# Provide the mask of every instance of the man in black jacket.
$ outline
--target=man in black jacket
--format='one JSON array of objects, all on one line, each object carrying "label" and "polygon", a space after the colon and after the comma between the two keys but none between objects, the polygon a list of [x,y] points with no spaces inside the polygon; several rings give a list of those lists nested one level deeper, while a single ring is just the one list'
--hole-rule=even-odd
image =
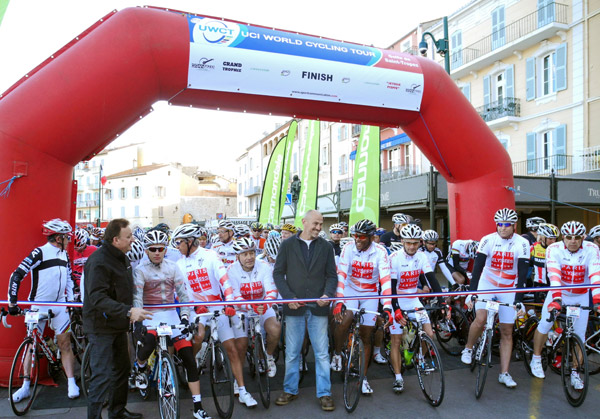
[{"label": "man in black jacket", "polygon": [[[323,217],[318,211],[312,210],[307,212],[302,220],[303,228],[302,232],[282,242],[274,269],[273,276],[277,287],[283,299],[298,299],[331,298],[335,296],[337,277],[333,247],[324,239],[319,237],[323,222]],[[335,409],[334,403],[331,397],[331,390],[327,332],[329,308],[329,301],[319,300],[316,304],[294,303],[284,305],[283,313],[286,317],[286,369],[284,381],[284,390],[275,403],[279,405],[285,405],[296,398],[298,394],[300,354],[306,328],[315,354],[317,396],[320,400],[322,410],[331,411]]]},{"label": "man in black jacket", "polygon": [[90,361],[91,373],[88,395],[88,418],[101,418],[102,404],[109,394],[108,418],[141,418],[142,414],[130,412],[126,409],[130,366],[127,337],[130,322],[141,321],[151,317],[151,313],[141,308],[133,308],[133,279],[131,266],[126,254],[130,249],[133,241],[132,232],[126,219],[114,219],[107,226],[103,245],[89,257],[84,269],[84,291],[83,324],[89,339],[91,351]]}]

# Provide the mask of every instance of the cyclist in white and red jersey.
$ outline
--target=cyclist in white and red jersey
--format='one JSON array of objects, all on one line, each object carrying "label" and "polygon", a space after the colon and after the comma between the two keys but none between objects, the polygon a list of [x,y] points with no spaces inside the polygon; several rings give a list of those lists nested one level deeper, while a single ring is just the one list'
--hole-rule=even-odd
[{"label": "cyclist in white and red jersey", "polygon": [[[150,230],[145,235],[143,240],[148,259],[138,265],[134,272],[134,286],[133,307],[141,308],[146,305],[172,304],[176,292],[180,302],[185,303],[190,302],[186,279],[176,262],[164,258],[169,240],[167,234],[159,230]],[[193,418],[203,419],[210,418],[204,410],[201,403],[199,376],[191,344],[178,329],[173,329],[170,339],[186,370],[188,386],[191,393],[194,406]],[[137,374],[147,374],[147,360],[156,347],[157,335],[155,329],[143,334],[141,324],[136,324],[137,352]],[[170,325],[189,324],[190,306],[185,306],[180,309],[181,317],[175,308],[160,309],[147,309],[153,313],[153,317],[143,321],[143,326],[157,326],[163,323]]]},{"label": "cyclist in white and red jersey", "polygon": [[265,242],[264,252],[258,256],[257,255],[257,259],[268,263],[271,268],[275,268],[274,267],[281,243],[281,237],[277,236],[269,236]]},{"label": "cyclist in white and red jersey", "polygon": [[[234,241],[234,248],[237,253],[237,261],[227,269],[229,279],[236,292],[237,298],[241,300],[273,300],[277,298],[278,292],[273,279],[271,266],[265,262],[256,259],[255,243],[249,238],[241,238]],[[238,307],[241,311],[253,312],[259,315],[261,327],[266,333],[266,347],[269,377],[274,377],[276,373],[276,367],[273,355],[279,341],[281,333],[281,325],[277,320],[272,304],[265,303],[255,304],[249,303]],[[236,345],[241,353],[245,353],[248,343],[247,336],[236,340]]]},{"label": "cyclist in white and red jersey", "polygon": [[[584,225],[577,221],[569,221],[560,228],[564,241],[551,244],[546,250],[546,267],[551,286],[561,286],[593,284],[600,284],[600,252],[598,246],[590,242],[584,241],[586,230]],[[551,311],[561,309],[562,304],[569,305],[579,304],[586,307],[589,303],[588,288],[575,288],[573,289],[552,291],[548,293],[542,309],[542,317],[537,327],[534,338],[534,354],[530,363],[532,374],[540,379],[545,377],[541,361],[541,353],[549,331],[554,322],[548,322]],[[589,310],[581,310],[580,316],[575,320],[574,327],[575,332],[584,342],[589,313]],[[575,370],[571,374],[571,385],[579,391],[583,388],[583,382]],[[592,293],[596,301],[598,296],[598,289],[595,289]]]},{"label": "cyclist in white and red jersey", "polygon": [[253,222],[250,226],[251,232],[251,236],[255,244],[257,255],[259,255],[263,253],[266,241],[266,239],[260,236],[263,230],[263,224],[257,221],[258,222]]},{"label": "cyclist in white and red jersey", "polygon": [[[232,301],[236,299],[235,291],[228,278],[226,268],[214,251],[200,247],[197,238],[200,233],[200,227],[194,224],[183,224],[173,231],[173,240],[183,257],[177,261],[180,268],[187,277],[191,301],[206,302],[222,301],[224,295],[225,301]],[[235,315],[236,311],[233,306],[229,305],[224,308],[225,316],[218,316],[218,331],[219,337],[230,359],[232,372],[239,386],[239,401],[249,407],[254,407],[257,403],[245,389],[242,371],[242,363],[245,352],[240,353],[235,344],[235,339],[246,336],[244,332],[240,327],[240,318]],[[194,355],[200,350],[204,337],[204,327],[208,318],[203,316],[198,328],[198,335],[194,340]],[[190,321],[194,321],[197,314],[201,314],[222,309],[222,306],[211,306],[199,305],[191,315]]]},{"label": "cyclist in white and red jersey", "polygon": [[[515,233],[515,225],[518,219],[517,213],[511,209],[506,208],[496,211],[494,218],[496,225],[496,232],[483,237],[480,243],[475,261],[470,287],[470,291],[481,290],[524,288],[529,267],[529,244],[526,239]],[[499,382],[505,385],[509,388],[513,388],[517,385],[508,372],[509,364],[513,348],[512,336],[514,324],[515,308],[500,305],[498,312],[501,336],[500,347],[500,369]],[[483,331],[487,318],[486,304],[479,301],[476,305],[476,318],[470,326],[468,340],[461,356],[462,363],[471,364],[473,346]],[[500,302],[519,305],[519,312],[525,311],[521,304],[523,293],[509,293],[485,294],[484,299],[491,299],[495,298]],[[465,300],[469,307],[473,305],[471,295]]]},{"label": "cyclist in white and red jersey", "polygon": [[[448,282],[450,286],[454,285],[455,281],[447,265],[447,261],[443,256],[442,251],[436,246],[439,239],[439,236],[437,232],[433,230],[424,230],[422,238],[423,246],[418,250],[426,255],[434,272],[438,266]],[[429,291],[424,289],[427,293]]]},{"label": "cyclist in white and red jersey", "polygon": [[[73,283],[68,255],[66,249],[71,237],[72,228],[67,221],[54,219],[44,223],[42,232],[47,238],[47,243],[34,249],[19,265],[10,277],[8,292],[9,305],[8,309],[10,315],[20,315],[21,311],[17,304],[19,287],[23,279],[29,274],[31,275],[31,289],[28,300],[45,302],[54,301],[58,302],[73,301]],[[32,305],[31,309],[52,310],[53,317],[47,321],[56,334],[58,346],[61,352],[63,368],[68,379],[68,398],[78,398],[80,393],[74,375],[74,362],[75,358],[71,348],[70,319],[66,307],[57,306],[43,307]],[[24,378],[22,387],[13,394],[13,400],[17,402],[30,397],[30,382],[29,378]],[[43,334],[46,324],[45,320],[38,325],[39,330]],[[28,351],[25,365],[29,364],[31,355]]]},{"label": "cyclist in white and red jersey", "polygon": [[[392,294],[412,294],[417,292],[417,286],[422,273],[436,293],[441,292],[441,288],[436,278],[428,259],[424,253],[418,251],[423,233],[420,227],[414,224],[407,224],[399,231],[403,247],[390,255],[392,290]],[[404,391],[404,384],[401,369],[400,348],[402,341],[403,327],[407,323],[401,311],[424,307],[417,297],[412,298],[383,299],[383,308],[388,314],[390,325],[391,342],[390,357],[395,376],[393,390],[398,393]],[[428,321],[423,327],[428,336],[433,338],[433,331],[431,325]],[[414,312],[409,317],[414,318]],[[392,307],[394,314],[392,318]]]},{"label": "cyclist in white and red jersey", "polygon": [[[352,229],[355,242],[350,242],[342,251],[338,264],[338,282],[336,294],[342,301],[338,302],[333,310],[333,314],[339,323],[334,331],[335,352],[332,358],[331,367],[334,371],[341,371],[341,352],[345,337],[351,324],[354,313],[348,310],[343,317],[342,312],[343,305],[350,308],[361,309],[376,312],[378,308],[379,299],[351,300],[343,300],[344,297],[379,295],[391,295],[390,264],[387,253],[383,246],[373,242],[376,226],[372,221],[365,219],[356,223]],[[371,343],[377,316],[373,314],[364,314],[361,319],[360,334],[364,344],[365,360],[371,360]],[[365,377],[362,384],[362,394],[372,394],[373,391],[367,380],[368,361],[365,365]]]},{"label": "cyclist in white and red jersey", "polygon": [[473,240],[457,240],[452,243],[447,259],[448,263],[448,267],[451,273],[455,283],[460,284],[458,285],[468,284],[468,273],[467,273],[470,261],[474,259],[480,242]]},{"label": "cyclist in white and red jersey", "polygon": [[73,257],[72,272],[75,289],[79,289],[84,266],[88,258],[98,247],[88,244],[89,238],[89,233],[83,229],[77,229],[75,233],[74,242],[74,252]]},{"label": "cyclist in white and red jersey", "polygon": [[212,248],[219,256],[225,267],[227,267],[236,261],[236,254],[233,248],[235,226],[232,222],[225,220],[221,220],[218,225],[217,232],[219,241],[213,244]]}]

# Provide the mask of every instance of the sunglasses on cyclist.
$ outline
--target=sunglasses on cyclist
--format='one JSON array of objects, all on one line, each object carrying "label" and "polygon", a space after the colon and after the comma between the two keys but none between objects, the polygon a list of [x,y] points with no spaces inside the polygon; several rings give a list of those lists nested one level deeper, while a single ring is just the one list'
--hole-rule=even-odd
[{"label": "sunglasses on cyclist", "polygon": [[152,253],[162,253],[167,248],[163,247],[149,247],[147,250]]},{"label": "sunglasses on cyclist", "polygon": [[580,235],[574,235],[576,236],[570,235],[568,235],[564,237],[566,240],[581,240],[584,238]]},{"label": "sunglasses on cyclist", "polygon": [[497,227],[508,227],[513,225],[512,223],[506,222],[498,222],[497,225]]},{"label": "sunglasses on cyclist", "polygon": [[355,234],[352,236],[356,239],[361,240],[366,240],[369,236],[364,234]]},{"label": "sunglasses on cyclist", "polygon": [[333,230],[332,229],[331,234],[343,234],[343,231],[341,230]]},{"label": "sunglasses on cyclist", "polygon": [[260,229],[252,229],[253,232],[261,232],[264,230]]}]

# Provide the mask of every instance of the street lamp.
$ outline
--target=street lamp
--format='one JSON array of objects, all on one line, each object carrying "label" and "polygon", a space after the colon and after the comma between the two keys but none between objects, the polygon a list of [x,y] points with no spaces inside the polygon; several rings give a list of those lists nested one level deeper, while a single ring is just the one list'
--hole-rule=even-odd
[{"label": "street lamp", "polygon": [[436,48],[436,50],[440,55],[444,57],[445,65],[445,69],[448,74],[450,74],[450,60],[448,34],[448,21],[447,17],[443,17],[443,22],[444,38],[442,39],[436,40],[434,36],[429,32],[423,33],[421,42],[419,44],[419,51],[423,57],[426,57],[429,46],[425,39],[427,35],[431,38]]}]

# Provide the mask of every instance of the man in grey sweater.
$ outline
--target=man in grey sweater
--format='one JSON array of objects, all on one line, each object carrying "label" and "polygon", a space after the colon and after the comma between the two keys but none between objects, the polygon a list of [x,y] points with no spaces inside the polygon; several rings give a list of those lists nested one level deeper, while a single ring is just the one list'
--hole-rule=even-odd
[{"label": "man in grey sweater", "polygon": [[[323,224],[323,217],[317,210],[309,210],[302,220],[303,229],[300,233],[282,242],[275,265],[273,275],[278,291],[284,299],[318,299],[334,297],[337,284],[337,276],[334,252],[332,246],[324,239],[318,236]],[[286,318],[286,369],[284,381],[284,390],[275,403],[280,406],[285,405],[298,397],[300,354],[306,328],[314,351],[316,364],[316,390],[322,409],[326,411],[333,411],[335,407],[331,394],[330,370],[329,365],[327,328],[328,324],[329,301],[320,300],[315,303],[292,303],[285,305],[283,311]]]}]

